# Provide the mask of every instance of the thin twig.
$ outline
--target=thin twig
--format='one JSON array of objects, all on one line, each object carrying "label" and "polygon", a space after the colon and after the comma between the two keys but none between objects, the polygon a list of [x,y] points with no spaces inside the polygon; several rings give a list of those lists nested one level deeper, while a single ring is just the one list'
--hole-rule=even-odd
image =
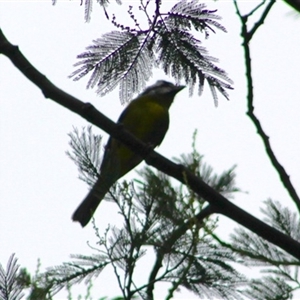
[{"label": "thin twig", "polygon": [[255,13],[259,8],[265,4],[266,0],[264,0],[259,4],[247,14],[247,17],[249,17]]},{"label": "thin twig", "polygon": [[250,41],[256,31],[264,22],[273,5],[275,4],[276,0],[273,0],[269,2],[261,16],[261,17],[258,22],[255,23],[251,30],[248,31],[248,37],[247,35],[248,41],[248,42]]},{"label": "thin twig", "polygon": [[257,130],[258,135],[261,137],[265,147],[266,152],[273,166],[277,172],[283,185],[284,186],[295,203],[300,212],[300,199],[295,189],[290,180],[289,176],[277,158],[274,152],[270,143],[269,137],[264,130],[259,119],[257,117],[254,112],[254,99],[253,86],[252,69],[250,49],[249,43],[253,35],[259,27],[262,25],[272,6],[275,2],[275,0],[270,1],[262,14],[260,19],[255,24],[251,30],[249,31],[247,27],[247,15],[243,16],[238,7],[236,0],[234,2],[236,8],[236,12],[239,17],[241,21],[242,26],[241,35],[243,39],[243,44],[245,59],[246,71],[246,75],[248,91],[247,97],[248,105],[248,109],[246,113],[252,121]]}]

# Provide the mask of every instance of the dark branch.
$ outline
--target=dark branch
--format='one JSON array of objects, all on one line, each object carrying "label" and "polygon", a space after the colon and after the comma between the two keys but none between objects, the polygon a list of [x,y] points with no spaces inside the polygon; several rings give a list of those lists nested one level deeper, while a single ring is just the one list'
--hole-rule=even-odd
[{"label": "dark branch", "polygon": [[249,17],[253,15],[259,8],[265,4],[266,0],[264,0],[260,3],[249,12],[246,16]]},{"label": "dark branch", "polygon": [[273,150],[268,137],[261,124],[254,112],[254,97],[253,88],[252,69],[250,49],[249,43],[254,33],[263,22],[276,0],[272,0],[265,9],[260,19],[249,32],[247,26],[247,15],[242,17],[235,0],[236,9],[237,13],[240,18],[242,25],[242,30],[241,35],[243,39],[243,44],[245,59],[246,71],[246,75],[248,91],[247,99],[248,101],[248,108],[247,115],[249,116],[257,130],[258,135],[261,137],[265,147],[266,152],[271,162],[278,174],[282,183],[295,203],[300,212],[300,199],[295,189],[290,180],[289,176],[277,158]]},{"label": "dark branch", "polygon": [[300,12],[300,0],[283,0],[292,7],[299,12]]},{"label": "dark branch", "polygon": [[41,89],[46,98],[50,98],[57,103],[78,114],[94,125],[102,129],[126,145],[133,151],[145,158],[146,162],[161,171],[185,184],[199,195],[209,202],[214,212],[222,214],[242,225],[263,238],[281,248],[300,260],[300,243],[287,236],[244,211],[232,203],[189,171],[180,165],[174,163],[155,152],[124,129],[113,122],[104,115],[98,111],[89,103],[85,103],[59,89],[42,74],[30,64],[17,47],[10,44],[0,29],[0,52],[9,58],[12,62],[24,75]]},{"label": "dark branch", "polygon": [[248,42],[250,41],[256,31],[264,22],[273,5],[275,4],[276,0],[273,0],[269,2],[269,3],[262,14],[261,17],[258,22],[255,23],[251,30],[249,30],[248,35]]}]

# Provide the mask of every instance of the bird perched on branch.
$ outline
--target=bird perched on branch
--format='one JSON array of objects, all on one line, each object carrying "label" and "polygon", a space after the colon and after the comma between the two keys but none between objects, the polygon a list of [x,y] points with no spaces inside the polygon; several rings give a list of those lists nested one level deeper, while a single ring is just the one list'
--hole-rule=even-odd
[{"label": "bird perched on branch", "polygon": [[[169,127],[169,109],[173,101],[176,94],[184,88],[184,86],[176,85],[166,81],[161,80],[149,87],[128,105],[121,114],[118,121],[122,126],[142,141],[154,148],[161,143]],[[82,227],[86,226],[92,217],[96,209],[110,188],[117,180],[135,167],[143,160],[142,157],[135,153],[120,142],[114,138],[110,137],[105,149],[104,155],[100,169],[100,174],[95,184],[89,193],[73,214],[72,219],[79,222]]]}]

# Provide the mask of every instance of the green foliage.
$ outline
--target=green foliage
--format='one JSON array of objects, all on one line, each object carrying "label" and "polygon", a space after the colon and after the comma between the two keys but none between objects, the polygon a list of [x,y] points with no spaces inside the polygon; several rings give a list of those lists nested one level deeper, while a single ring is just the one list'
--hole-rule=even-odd
[{"label": "green foliage", "polygon": [[76,165],[78,167],[79,175],[80,179],[86,182],[90,185],[94,184],[96,178],[97,178],[101,163],[100,158],[101,147],[101,143],[102,137],[98,135],[94,135],[92,132],[92,127],[88,126],[86,131],[84,127],[80,136],[78,129],[74,128],[73,132],[69,134],[70,140],[69,144],[72,150],[71,152],[67,151],[66,153]]},{"label": "green foliage", "polygon": [[272,198],[265,201],[266,208],[260,209],[266,216],[264,220],[275,228],[296,240],[300,241],[300,225],[299,216],[294,212],[293,212],[288,208],[283,206],[277,201],[272,201]]},{"label": "green foliage", "polygon": [[[97,87],[97,91],[102,97],[120,84],[120,99],[124,102],[132,99],[133,95],[142,90],[152,75],[152,68],[157,67],[163,69],[166,74],[175,78],[176,82],[184,80],[192,94],[197,83],[199,96],[202,92],[205,80],[209,84],[214,100],[217,105],[217,90],[228,99],[227,89],[231,89],[231,82],[225,71],[215,65],[216,59],[208,55],[207,50],[201,45],[201,41],[192,35],[192,30],[204,33],[206,39],[212,31],[214,34],[216,29],[226,32],[225,28],[217,21],[221,18],[215,14],[215,11],[207,10],[204,4],[200,4],[197,0],[189,1],[183,0],[177,2],[168,13],[161,12],[162,1],[140,1],[139,11],[144,13],[148,25],[144,30],[133,13],[133,7],[129,6],[128,15],[134,20],[135,26],[131,27],[119,24],[114,15],[112,22],[120,30],[110,32],[95,40],[93,45],[88,46],[87,51],[77,56],[80,60],[74,65],[79,68],[70,75],[76,81],[90,73],[90,78],[87,85],[88,89]],[[153,14],[152,18],[148,17]]]},{"label": "green foliage", "polygon": [[[242,228],[238,228],[231,236],[231,244],[227,244],[223,242],[215,236],[221,245],[226,246],[236,253],[240,259],[243,265],[255,267],[260,267],[260,272],[268,275],[255,279],[250,279],[249,283],[249,287],[240,292],[251,299],[266,299],[270,300],[285,299],[292,299],[293,292],[300,289],[300,279],[298,275],[298,271],[300,264],[296,259],[285,252],[254,234]],[[268,199],[265,203],[265,208],[261,210],[266,216],[265,221],[273,227],[283,232],[289,236],[299,241],[299,234],[300,226],[299,217],[288,208],[282,206],[279,202]]]},{"label": "green foliage", "polygon": [[252,280],[249,285],[249,289],[244,291],[244,295],[250,299],[254,299],[277,300],[283,300],[292,299],[292,289],[286,282],[282,280],[282,278],[267,276],[269,277],[264,277],[258,280]]},{"label": "green foliage", "polygon": [[[178,288],[183,287],[207,299],[214,297],[225,299],[240,299],[236,287],[246,281],[231,265],[236,259],[231,250],[216,243],[211,239],[210,234],[217,226],[217,219],[208,217],[202,220],[195,218],[195,214],[204,210],[204,200],[200,201],[194,194],[182,186],[174,185],[168,176],[160,172],[156,172],[147,167],[139,172],[140,179],[134,183],[117,184],[109,198],[115,202],[124,221],[122,229],[110,224],[104,234],[100,233],[94,222],[95,231],[98,238],[96,249],[97,253],[89,256],[77,255],[72,255],[73,261],[49,269],[44,275],[48,282],[52,283],[51,292],[55,293],[61,289],[83,282],[87,284],[100,275],[105,268],[110,267],[114,270],[116,278],[124,299],[131,299],[135,296],[145,299],[153,299],[154,286],[160,282],[170,282],[170,288],[166,299],[171,299]],[[80,134],[75,128],[75,134],[70,134],[71,139],[72,155],[68,154],[79,168],[82,179],[87,178],[87,182],[91,181],[98,175],[93,171],[97,167],[93,165],[89,174],[87,165],[100,162],[100,158],[92,151],[93,147],[88,147],[89,141],[100,141],[100,137],[94,136],[91,129]],[[198,175],[204,174],[204,179],[220,192],[229,195],[238,190],[235,186],[234,181],[235,175],[232,169],[219,176],[213,173],[211,168],[202,162],[202,158],[193,145],[193,152],[178,159],[178,162],[187,166]],[[153,265],[149,267],[149,278],[142,284],[136,284],[136,267],[151,248],[155,251],[155,259]],[[82,176],[83,172],[88,175]],[[80,167],[83,162],[84,166]]]},{"label": "green foliage", "polygon": [[[252,233],[242,228],[238,228],[231,237],[232,243],[232,247],[240,252],[244,257],[249,265],[278,265],[282,264],[287,265],[299,265],[300,263],[294,258],[285,252]],[[294,215],[287,207],[283,207],[279,202],[270,199],[265,202],[266,208],[261,211],[268,217],[264,219],[268,224],[294,238],[299,236],[300,225],[299,218]]]},{"label": "green foliage", "polygon": [[[187,210],[183,213],[179,202],[183,200],[179,193],[176,198],[162,196],[168,194],[173,189],[165,185],[162,192],[159,187],[151,189],[145,181],[143,190],[135,191],[133,185],[118,186],[114,198],[124,220],[124,228],[118,228],[111,224],[103,235],[97,231],[98,239],[97,254],[89,256],[78,255],[73,257],[73,261],[54,268],[49,269],[45,275],[54,283],[53,290],[58,290],[69,285],[82,282],[88,283],[99,275],[105,267],[112,266],[120,288],[126,300],[137,294],[145,300],[153,291],[152,285],[161,282],[171,282],[170,296],[181,286],[186,288],[203,297],[210,298],[217,296],[226,299],[238,298],[234,288],[242,283],[244,278],[229,264],[235,260],[230,251],[212,242],[204,229],[200,230],[200,225],[194,220],[194,224],[182,232],[178,230],[187,219],[193,219],[193,215]],[[139,286],[135,280],[135,268],[142,257],[146,255],[149,247],[154,248],[156,255],[155,263],[149,270],[149,281]],[[162,201],[167,203],[169,199],[179,206],[173,208],[174,214],[167,212],[171,215],[166,219]],[[156,182],[161,174],[151,173]]]},{"label": "green foliage", "polygon": [[[242,228],[237,229],[231,237],[231,244],[227,244],[217,237],[214,232],[218,225],[218,219],[205,213],[203,218],[196,217],[207,209],[206,202],[184,186],[176,184],[167,176],[148,167],[138,171],[140,178],[131,183],[124,182],[116,185],[111,191],[109,198],[116,204],[123,219],[123,226],[119,228],[113,224],[109,225],[104,233],[100,233],[94,220],[94,226],[98,245],[91,247],[97,253],[88,255],[71,255],[72,260],[59,266],[49,268],[43,273],[38,272],[32,279],[25,269],[21,269],[17,276],[16,261],[11,257],[6,273],[1,266],[0,290],[5,297],[0,298],[4,300],[22,298],[10,298],[6,295],[21,295],[22,290],[30,288],[29,300],[37,300],[50,299],[62,289],[71,290],[73,285],[83,283],[87,285],[87,299],[91,299],[90,293],[94,280],[101,275],[104,269],[113,268],[122,296],[118,299],[154,299],[154,287],[162,281],[171,284],[165,299],[173,299],[174,293],[182,287],[205,299],[219,298],[224,299],[266,299],[270,300],[291,299],[294,291],[300,288],[298,273],[299,262],[276,247]],[[101,137],[93,134],[90,127],[81,133],[76,129],[70,134],[72,151],[67,153],[79,168],[80,178],[91,184],[97,176],[95,170],[99,169]],[[176,158],[177,163],[182,164],[219,192],[229,198],[240,189],[236,188],[234,167],[217,176],[210,166],[205,163],[195,147],[196,133],[191,153]],[[287,208],[270,199],[265,202],[266,208],[261,210],[266,216],[265,221],[272,226],[298,240],[300,225],[299,218]],[[151,248],[155,253],[154,263],[148,265],[148,278],[141,284],[136,269],[143,257],[149,254]],[[236,270],[237,263],[243,266],[259,267],[265,275],[258,278],[246,278]]]}]

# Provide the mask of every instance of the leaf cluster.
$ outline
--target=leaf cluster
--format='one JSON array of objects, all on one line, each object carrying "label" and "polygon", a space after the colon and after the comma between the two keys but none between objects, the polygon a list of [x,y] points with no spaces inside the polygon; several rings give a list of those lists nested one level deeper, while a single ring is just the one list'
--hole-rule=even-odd
[{"label": "leaf cluster", "polygon": [[6,269],[6,271],[0,263],[0,300],[19,300],[24,296],[23,292],[23,288],[22,281],[20,281],[21,277],[18,277],[19,264],[18,266],[17,261],[17,260],[14,256],[14,254],[12,254],[8,261]]},{"label": "leaf cluster", "polygon": [[[206,299],[217,297],[224,299],[240,299],[235,287],[242,285],[244,278],[230,265],[236,260],[231,251],[212,240],[209,233],[217,227],[217,219],[209,218],[200,222],[194,217],[196,212],[203,210],[203,204],[187,189],[173,184],[168,176],[147,167],[139,172],[140,178],[131,183],[124,182],[115,186],[110,194],[109,199],[115,202],[124,221],[122,229],[110,224],[104,233],[100,234],[95,222],[94,227],[98,240],[95,249],[98,253],[90,256],[72,255],[73,261],[49,269],[44,275],[48,282],[52,283],[51,292],[55,293],[61,289],[83,282],[87,284],[100,275],[105,268],[110,267],[114,270],[120,290],[124,299],[131,299],[135,296],[145,299],[153,299],[154,286],[160,282],[167,282],[171,285],[166,299],[170,299],[181,286]],[[86,145],[91,141],[99,141],[98,137],[94,135],[90,128],[80,134],[75,128],[75,133],[71,134],[72,159],[79,167],[84,161],[84,165],[80,170],[82,179],[91,182],[97,175],[94,171],[95,165],[91,168],[91,172],[87,173],[86,165],[94,162],[98,163],[101,159]],[[214,188],[223,193],[231,194],[237,190],[234,183],[235,174],[232,170],[220,176],[207,172],[208,166],[202,162],[202,157],[194,149],[192,153],[177,160],[204,175]],[[153,264],[148,267],[149,275],[142,284],[137,279],[137,267],[151,248],[154,252],[155,258]]]},{"label": "leaf cluster", "polygon": [[66,152],[67,156],[73,161],[78,168],[79,175],[79,179],[84,181],[90,185],[93,185],[98,175],[98,171],[100,168],[101,163],[100,158],[102,136],[93,134],[91,126],[88,126],[86,130],[84,127],[80,135],[78,128],[74,128],[73,132],[69,133],[70,140],[69,144],[72,150]]},{"label": "leaf cluster", "polygon": [[[293,292],[300,289],[300,279],[298,275],[298,271],[300,263],[296,259],[285,252],[254,234],[242,228],[238,228],[231,236],[231,244],[227,244],[223,242],[215,236],[221,245],[226,246],[237,254],[245,266],[260,267],[260,272],[266,275],[257,278],[250,279],[248,288],[241,290],[241,293],[251,299],[266,299],[270,300],[285,299],[292,299]],[[300,220],[289,208],[282,206],[279,202],[269,199],[264,202],[265,206],[261,211],[264,213],[266,222],[273,227],[293,238],[299,241]]]},{"label": "leaf cluster", "polygon": [[202,93],[205,80],[209,85],[216,104],[217,102],[217,91],[228,99],[227,89],[231,89],[231,81],[224,70],[215,65],[217,60],[209,55],[206,49],[201,45],[201,41],[193,36],[192,30],[204,33],[205,38],[208,38],[210,32],[215,33],[215,28],[225,32],[225,28],[217,21],[221,18],[214,11],[206,9],[205,5],[196,0],[189,1],[181,0],[174,5],[168,13],[160,12],[162,1],[152,1],[155,6],[153,17],[149,17],[150,1],[140,4],[139,8],[148,20],[148,25],[144,30],[134,15],[131,6],[129,10],[130,17],[134,20],[135,26],[131,27],[119,24],[114,16],[113,24],[119,29],[105,34],[100,38],[94,40],[94,44],[87,47],[87,51],[77,56],[79,60],[75,65],[77,69],[69,76],[78,80],[90,73],[90,78],[87,85],[88,89],[97,87],[97,93],[102,96],[120,85],[120,97],[122,102],[131,100],[133,95],[141,91],[152,75],[153,67],[161,68],[167,75],[174,77],[177,83],[183,79],[189,87],[191,95],[197,83],[199,95]]}]

